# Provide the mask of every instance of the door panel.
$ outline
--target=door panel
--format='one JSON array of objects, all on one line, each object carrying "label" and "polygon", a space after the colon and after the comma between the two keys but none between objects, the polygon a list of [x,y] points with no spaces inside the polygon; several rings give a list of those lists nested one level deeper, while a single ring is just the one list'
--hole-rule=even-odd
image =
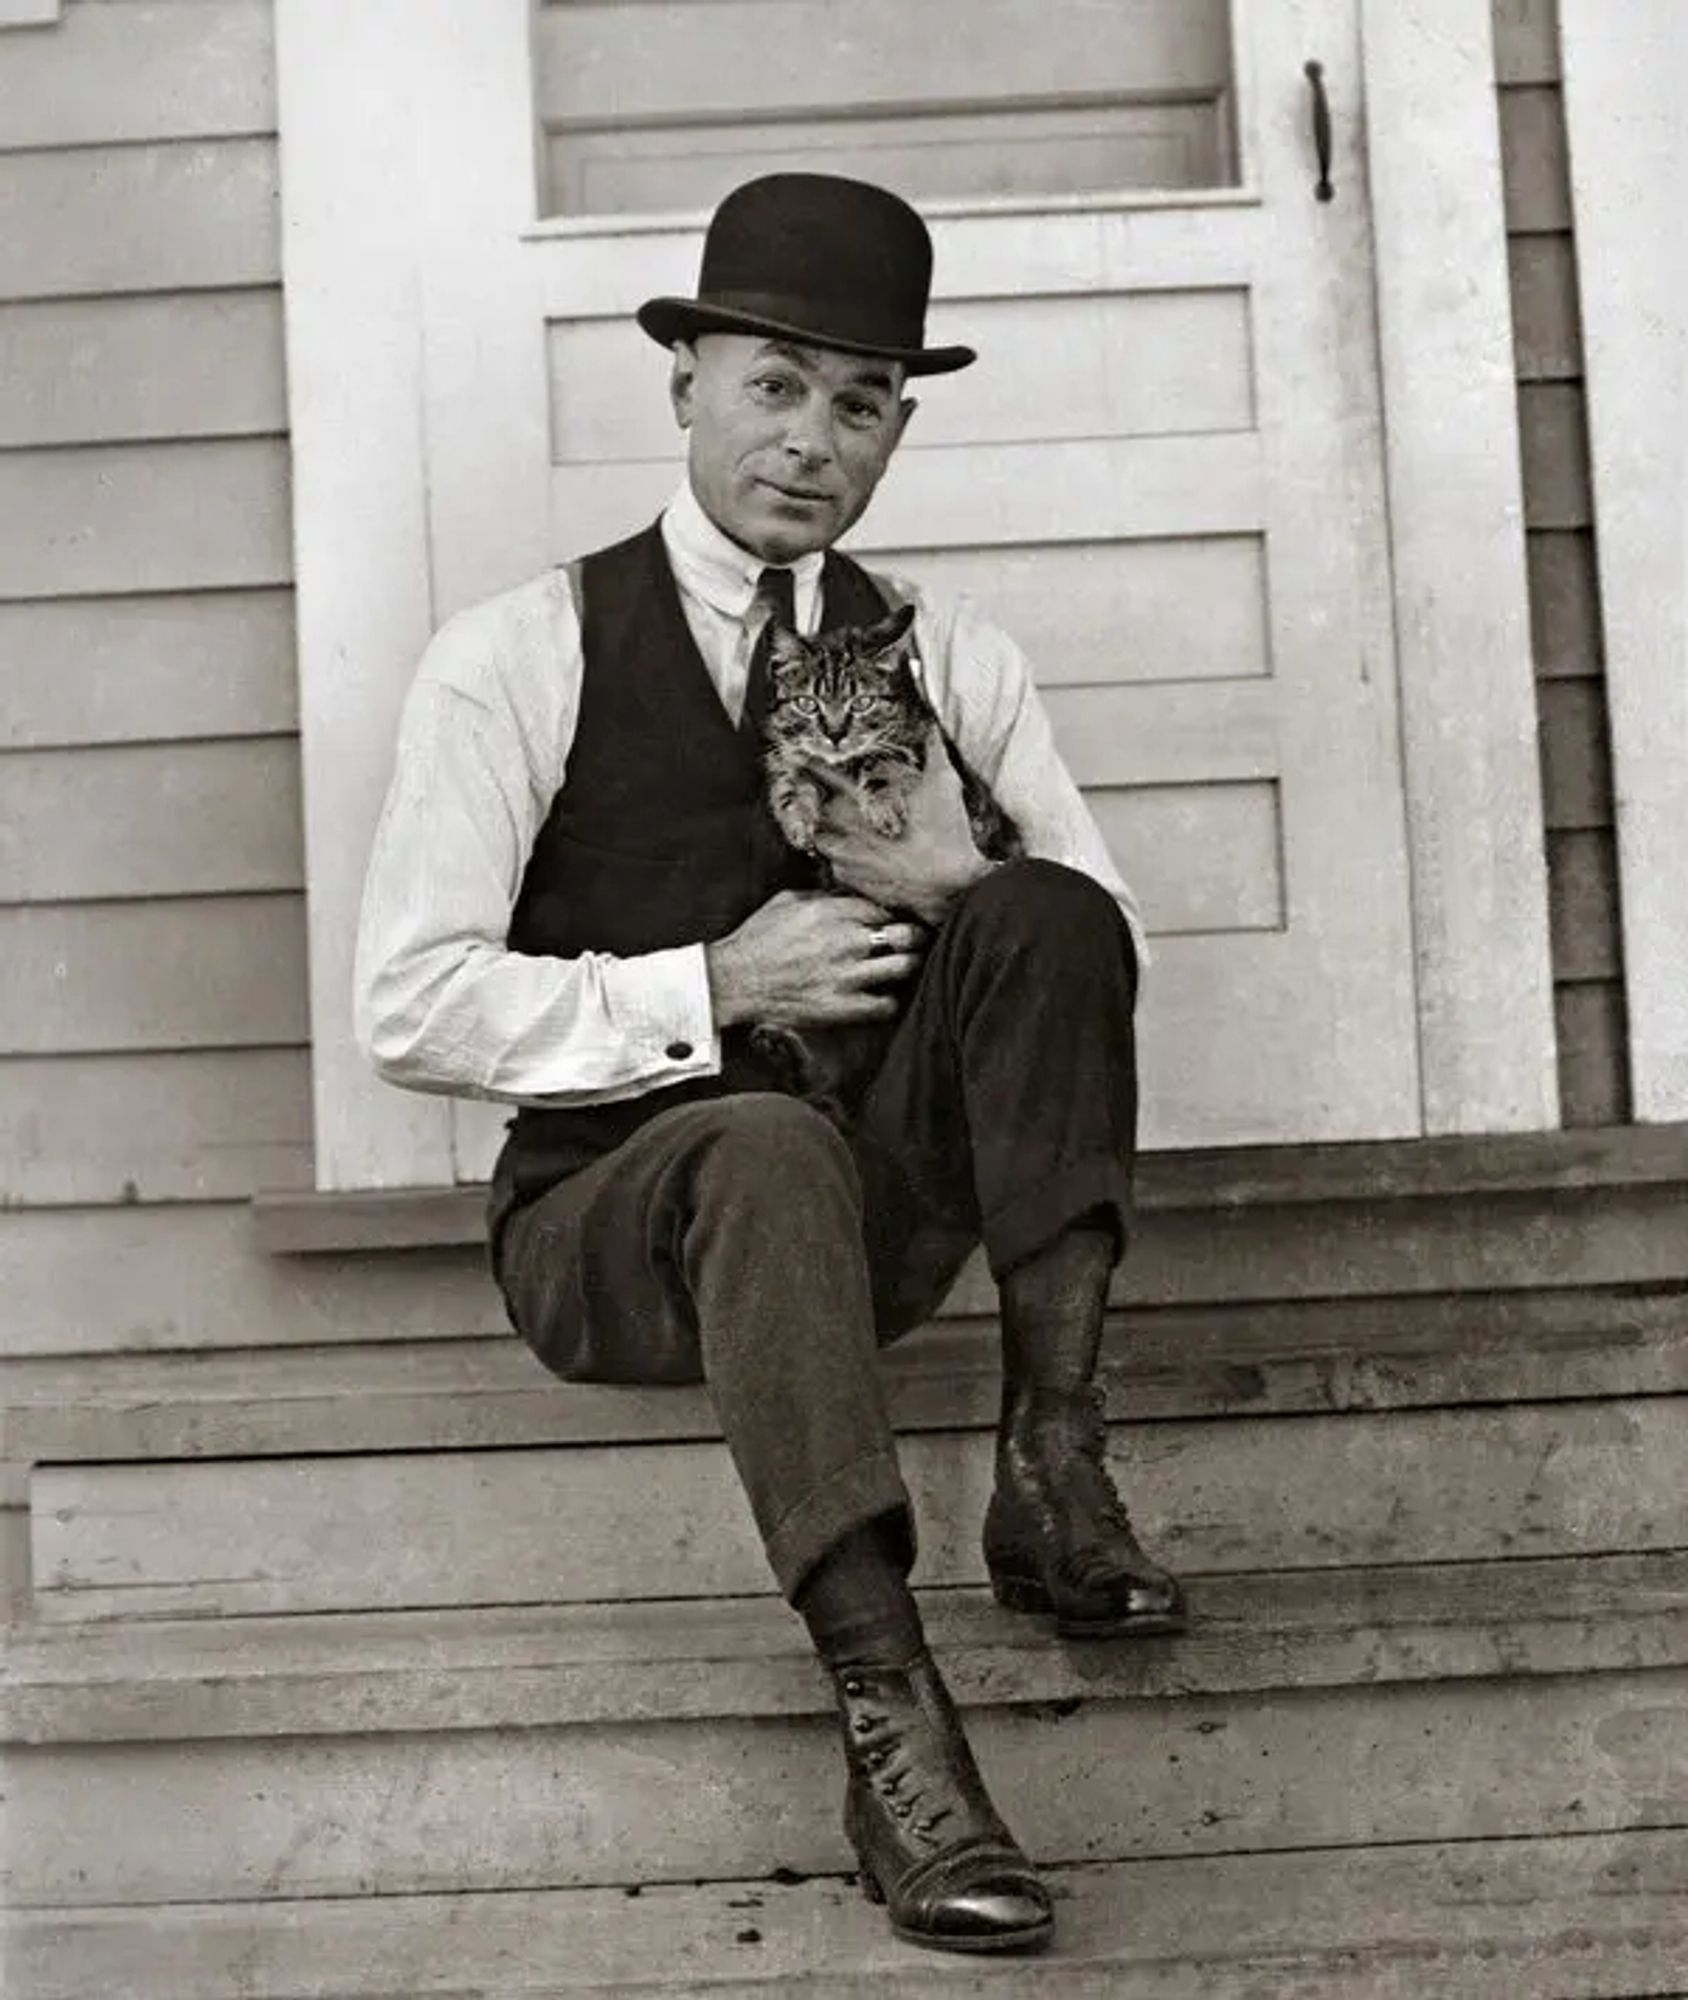
[{"label": "door panel", "polygon": [[[1238,0],[1237,62],[1214,58],[1214,8],[1055,0],[1041,9],[1035,79],[985,48],[933,59],[959,117],[1055,85],[1063,64],[1124,76],[1125,50],[1092,39],[1127,17],[1155,28],[1132,43],[1139,99],[1197,89],[1240,126],[1241,184],[1204,193],[1093,189],[1071,203],[986,202],[931,211],[938,263],[929,338],[977,344],[975,369],[917,384],[921,412],[851,546],[872,562],[977,594],[1034,658],[1061,747],[1145,907],[1156,947],[1143,1010],[1146,1138],[1156,1145],[1379,1137],[1420,1129],[1413,979],[1376,373],[1370,233],[1357,137],[1361,82],[1355,0]],[[702,224],[638,217],[533,223],[533,151],[501,131],[478,185],[458,147],[439,162],[428,317],[430,478],[438,613],[650,519],[679,476],[679,442],[665,410],[665,360],[628,317],[645,296],[692,289]],[[655,131],[682,100],[706,110],[728,86],[706,62],[705,20],[773,36],[777,69],[808,0],[685,0],[664,8],[637,98],[614,99],[627,127]],[[600,51],[652,8],[573,4],[541,10],[537,86],[512,19],[501,92],[538,87],[538,126],[579,135],[605,81],[558,79],[558,52],[601,30]],[[1316,203],[1302,63],[1320,56],[1337,106],[1336,202]],[[915,70],[808,113],[908,132]],[[491,89],[484,48],[473,83],[439,74],[435,129],[464,129],[466,92]],[[484,1172],[487,1118],[462,1121],[460,1170]],[[865,37],[882,7],[834,3],[825,20]],[[792,107],[772,86],[744,115],[776,126]],[[895,185],[901,140],[866,163]],[[968,20],[1001,25],[1023,9],[981,4]]]},{"label": "door panel", "polygon": [[1029,27],[1025,0],[967,0],[964,18],[945,0],[687,0],[657,8],[635,0],[551,0],[536,15],[535,87],[545,214],[692,212],[712,205],[739,180],[777,166],[879,177],[916,200],[1065,195],[1137,187],[1217,186],[1235,178],[1229,109],[1230,65],[1225,0],[1064,0]]}]

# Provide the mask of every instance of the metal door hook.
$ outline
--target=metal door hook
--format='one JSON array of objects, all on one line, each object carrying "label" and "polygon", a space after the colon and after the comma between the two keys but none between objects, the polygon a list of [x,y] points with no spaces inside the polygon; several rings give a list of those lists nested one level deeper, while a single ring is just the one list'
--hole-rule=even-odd
[{"label": "metal door hook", "polygon": [[1324,67],[1320,61],[1309,59],[1304,66],[1304,72],[1312,88],[1312,116],[1313,134],[1319,174],[1315,189],[1316,198],[1323,203],[1334,198],[1334,189],[1330,176],[1332,152],[1332,124],[1328,98],[1324,81]]}]

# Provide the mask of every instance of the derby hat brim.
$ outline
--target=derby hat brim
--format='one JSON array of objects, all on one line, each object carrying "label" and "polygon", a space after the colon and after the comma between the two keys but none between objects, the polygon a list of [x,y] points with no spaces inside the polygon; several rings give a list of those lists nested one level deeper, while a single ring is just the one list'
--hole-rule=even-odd
[{"label": "derby hat brim", "polygon": [[964,345],[912,348],[845,337],[834,328],[821,329],[795,319],[720,302],[659,296],[644,303],[636,312],[637,323],[653,340],[666,347],[712,332],[763,334],[818,348],[898,362],[909,376],[935,375],[964,369],[978,358],[974,349]]}]

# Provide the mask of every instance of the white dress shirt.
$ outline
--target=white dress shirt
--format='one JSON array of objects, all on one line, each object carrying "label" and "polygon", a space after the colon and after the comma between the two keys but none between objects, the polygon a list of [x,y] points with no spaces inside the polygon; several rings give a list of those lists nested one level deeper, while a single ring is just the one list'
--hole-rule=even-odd
[{"label": "white dress shirt", "polygon": [[[458,614],[429,643],[404,706],[393,777],[371,853],[358,939],[354,1012],[359,1043],[387,1081],[410,1088],[541,1105],[577,1105],[627,1098],[720,1068],[702,942],[626,957],[591,951],[569,959],[510,952],[506,936],[530,852],[561,785],[576,726],[583,670],[579,624],[567,573],[560,567]],[[1142,923],[1094,822],[1058,755],[1024,655],[965,601],[939,602],[908,581],[882,579],[916,607],[914,634],[927,691],[947,733],[1018,824],[1028,851],[1086,871],[1117,897],[1145,958]],[[722,534],[684,485],[663,513],[660,527],[689,627],[730,716],[741,713],[756,622],[748,616],[762,562]],[[819,621],[822,555],[793,564],[798,626],[810,633]]]}]

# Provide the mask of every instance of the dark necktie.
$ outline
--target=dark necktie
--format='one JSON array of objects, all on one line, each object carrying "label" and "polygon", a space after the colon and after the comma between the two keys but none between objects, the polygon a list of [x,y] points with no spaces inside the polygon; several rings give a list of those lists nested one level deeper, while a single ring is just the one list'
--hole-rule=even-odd
[{"label": "dark necktie", "polygon": [[749,662],[740,728],[754,736],[766,707],[770,627],[776,621],[791,631],[796,627],[794,571],[787,567],[766,567],[760,572],[748,617],[761,620]]}]

